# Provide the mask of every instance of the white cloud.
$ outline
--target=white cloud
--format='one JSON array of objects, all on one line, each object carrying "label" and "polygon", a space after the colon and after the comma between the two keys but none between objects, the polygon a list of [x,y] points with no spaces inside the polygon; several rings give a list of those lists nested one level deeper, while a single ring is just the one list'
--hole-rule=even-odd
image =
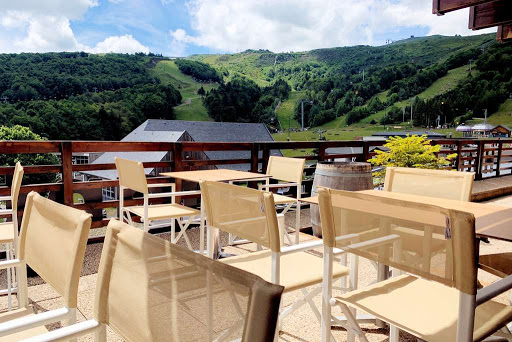
[{"label": "white cloud", "polygon": [[85,49],[88,51],[95,53],[100,53],[104,52],[107,53],[111,52],[116,53],[131,53],[142,52],[147,53],[150,51],[148,47],[143,45],[136,40],[132,35],[126,35],[122,36],[112,36],[105,39],[104,41],[100,42],[93,48]]},{"label": "white cloud", "polygon": [[[10,1],[3,5],[3,10],[0,14],[0,52],[36,52],[59,51],[86,51],[95,53],[106,52],[131,53],[140,52],[149,52],[149,48],[141,44],[131,35],[111,36],[98,43],[92,48],[77,41],[70,25],[70,20],[80,20],[89,8],[98,6],[98,0],[25,0],[23,1]],[[108,0],[114,3],[119,3],[124,0]]]},{"label": "white cloud", "polygon": [[125,1],[126,0],[108,0],[108,2],[115,4],[119,4]]},{"label": "white cloud", "polygon": [[421,26],[428,29],[428,34],[463,35],[484,33],[481,31],[473,32],[467,29],[468,19],[468,10],[459,11],[440,17],[432,15],[431,0],[325,0],[321,2],[317,0],[246,0],[242,1],[222,0],[191,0],[186,4],[192,20],[191,25],[196,34],[190,34],[181,29],[170,32],[175,46],[185,49],[187,44],[193,44],[219,50],[236,51],[251,48],[263,48],[278,52],[283,51],[301,51],[325,47],[364,44],[381,44],[382,36],[377,40],[376,35],[388,32],[395,32],[401,29]]},{"label": "white cloud", "polygon": [[163,7],[164,6],[171,4],[175,2],[175,0],[160,0]]}]

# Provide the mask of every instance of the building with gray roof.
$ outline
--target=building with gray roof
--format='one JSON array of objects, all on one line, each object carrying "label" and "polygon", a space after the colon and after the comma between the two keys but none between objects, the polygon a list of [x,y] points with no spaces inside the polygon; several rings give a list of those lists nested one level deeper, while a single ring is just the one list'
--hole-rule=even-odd
[{"label": "building with gray roof", "polygon": [[[174,142],[185,141],[208,142],[263,142],[274,141],[266,126],[261,123],[243,123],[198,121],[164,120],[149,119],[142,124],[120,141],[141,142]],[[170,160],[170,153],[162,151],[154,152],[106,152],[96,159],[92,164],[113,163],[115,157],[119,157],[144,162],[153,162]],[[195,156],[191,159],[208,159],[212,160],[227,159],[250,159],[250,151],[203,151],[199,156]],[[82,172],[89,179],[117,179],[117,170],[103,170],[101,171],[86,171]],[[250,164],[235,164],[231,165],[222,165],[222,168],[227,168],[241,170],[246,170],[250,169]],[[161,171],[148,167],[145,171],[147,175],[155,175]],[[279,150],[272,150],[271,155],[283,156]]]}]

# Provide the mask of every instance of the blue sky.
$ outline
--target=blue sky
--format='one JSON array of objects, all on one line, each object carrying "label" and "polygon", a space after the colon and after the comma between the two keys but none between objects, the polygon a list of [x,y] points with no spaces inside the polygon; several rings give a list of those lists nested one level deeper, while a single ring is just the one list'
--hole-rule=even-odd
[{"label": "blue sky", "polygon": [[160,53],[169,56],[182,56],[200,53],[237,52],[247,49],[268,49],[276,52],[289,51],[303,51],[317,48],[363,44],[381,45],[390,40],[398,40],[411,36],[469,34],[478,34],[490,31],[473,32],[467,29],[468,12],[464,10],[439,17],[431,14],[431,0],[198,0],[17,0],[3,5],[3,10],[0,14],[0,52],[32,52],[61,51],[120,52],[133,53],[138,51]]}]

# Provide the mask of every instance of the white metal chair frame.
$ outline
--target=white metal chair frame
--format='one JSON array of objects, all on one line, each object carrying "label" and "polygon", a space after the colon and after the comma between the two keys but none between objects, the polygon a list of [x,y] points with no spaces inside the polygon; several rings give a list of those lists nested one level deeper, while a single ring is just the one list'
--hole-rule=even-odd
[{"label": "white metal chair frame", "polygon": [[[175,187],[175,184],[169,183],[159,183],[157,184],[147,184],[148,188],[171,187],[171,192],[143,194],[143,198],[144,216],[140,218],[143,223],[145,232],[149,232],[150,229],[152,229],[169,226],[167,222],[158,224],[151,224],[152,221],[148,220],[149,199],[156,198],[165,198],[170,197],[172,204],[176,203],[176,197],[182,197],[194,195],[200,195],[200,191],[184,191],[178,192],[174,191]],[[200,253],[204,253],[204,218],[201,214],[195,216],[191,216],[185,221],[183,221],[178,218],[171,218],[171,242],[176,243],[183,237],[189,249],[193,250],[190,240],[186,232],[190,225],[199,219],[200,221]],[[138,215],[129,209],[131,207],[124,207],[124,190],[129,188],[120,185],[120,203],[119,201],[120,219],[122,220],[126,219],[129,224],[133,226],[133,221],[131,215],[132,213]],[[176,236],[175,222],[177,222],[180,229],[180,231]]]},{"label": "white metal chair frame", "polygon": [[[0,223],[0,229],[9,229],[8,225],[12,225],[13,233],[13,241],[6,243],[6,260],[11,260],[17,257],[18,239],[18,218],[17,214],[18,208],[18,198],[24,172],[23,168],[19,162],[17,162],[15,167],[12,186],[11,187],[11,194],[7,196],[0,196],[0,201],[11,202],[11,209],[0,210],[0,214],[11,214],[11,222],[4,223]],[[12,310],[12,293],[17,293],[16,276],[16,272],[14,267],[7,269],[7,289],[0,290],[0,295],[7,294],[8,298],[8,310]],[[6,226],[7,228],[1,227]]]},{"label": "white metal chair frame", "polygon": [[[282,210],[279,214],[285,214],[295,206],[296,215],[295,228],[295,242],[293,242],[283,224],[283,230],[287,239],[290,244],[299,244],[300,228],[300,224],[301,202],[300,202],[302,191],[302,178],[304,170],[305,159],[290,158],[271,156],[269,159],[266,174],[274,177],[271,178],[283,183],[270,184],[270,178],[266,178],[266,183],[259,185],[259,190],[263,190],[270,191],[270,189],[279,189],[291,187],[296,187],[296,192],[297,196],[294,202],[282,205]],[[282,177],[272,175],[273,170],[272,165],[277,161],[291,159],[294,161],[301,160],[302,164],[300,172],[298,176],[291,175],[286,179],[282,179]]]},{"label": "white metal chair frame", "polygon": [[[360,341],[369,342],[361,328],[358,323],[375,323],[375,317],[365,320],[356,316],[355,309],[351,309],[348,305],[341,303],[332,297],[332,290],[337,288],[332,287],[332,268],[334,260],[334,256],[346,252],[340,249],[331,247],[324,244],[324,275],[322,299],[322,342],[328,342],[335,341],[330,331],[333,324],[341,325],[347,330],[348,336],[347,341],[355,341],[355,335],[359,337]],[[474,320],[476,307],[492,299],[505,291],[512,289],[512,275],[511,275],[477,291],[476,295],[470,295],[459,290],[459,319],[457,323],[457,342],[463,342],[473,341]],[[401,237],[391,231],[389,235],[357,243],[359,234],[349,234],[335,237],[336,242],[349,241],[353,243],[344,248],[347,250],[361,250],[388,245],[392,246],[392,257],[396,265],[400,264],[402,253]],[[492,341],[506,339],[512,342],[512,335],[506,326],[484,341]],[[331,310],[333,306],[339,306],[347,320],[343,321],[332,317]],[[399,342],[399,328],[390,325],[389,342]],[[356,282],[352,284],[357,289],[357,267],[351,268],[350,278]],[[392,277],[399,276],[402,272],[399,268],[392,268]],[[359,256],[351,253],[351,263],[357,264]],[[327,204],[320,202],[321,207]],[[320,192],[327,189],[319,189]]]},{"label": "white metal chair frame", "polygon": [[[315,249],[323,245],[325,243],[321,240],[283,247],[282,230],[278,225],[275,229],[277,229],[276,235],[279,236],[280,248],[276,251],[272,249],[271,256],[271,283],[280,285],[281,261],[281,257],[283,256]],[[288,316],[304,305],[308,304],[318,320],[322,325],[322,315],[313,301],[314,297],[322,292],[323,287],[319,286],[309,292],[304,287],[300,289],[303,297],[284,310],[280,310],[276,331],[275,341],[277,341],[281,325],[281,321]],[[272,192],[263,192],[269,196],[264,198],[263,209],[268,217],[276,216],[276,224],[278,220]],[[214,227],[207,223],[207,233],[212,241],[216,230],[223,230],[222,227]],[[203,198],[206,202],[209,200],[203,185],[209,182],[201,182],[201,188],[203,192]],[[213,248],[208,247],[207,255],[213,258]],[[341,290],[348,291],[353,289],[350,287],[345,288],[340,287]],[[332,281],[338,280],[332,278],[332,264],[331,266],[331,277]],[[205,207],[208,208],[209,204],[205,202]],[[250,191],[256,191],[258,190],[246,189]],[[353,239],[351,235],[348,239]],[[273,221],[270,217],[269,221]],[[269,224],[270,228],[273,225]],[[242,220],[243,222],[248,220]],[[263,193],[260,189],[259,191]]]},{"label": "white metal chair frame", "polygon": [[[70,326],[76,323],[77,317],[76,313],[77,307],[69,307],[66,305],[61,308],[51,310],[41,313],[21,317],[0,323],[0,338],[6,336],[37,327],[61,321],[64,321],[66,325]],[[16,268],[16,272],[18,277],[18,286],[17,293],[18,305],[20,309],[29,310],[27,274],[27,264],[25,260],[17,258],[0,262],[0,269]],[[84,212],[83,217],[80,217],[80,223],[87,227],[88,224],[86,236],[88,235],[91,219],[91,215]],[[32,191],[27,197],[27,208],[34,196],[41,196]],[[74,269],[72,273],[79,276],[82,263],[80,263],[78,270]],[[22,229],[25,229],[28,224],[25,220],[22,223]],[[85,237],[82,241],[84,246],[87,240]],[[69,288],[68,291],[75,291],[73,288]],[[76,292],[78,288],[78,280],[76,284]],[[74,268],[78,267],[75,263]],[[83,254],[81,257],[83,259]]]},{"label": "white metal chair frame", "polygon": [[[115,157],[115,161],[120,180],[119,185],[120,192],[119,199],[119,217],[121,221],[126,220],[130,225],[134,226],[131,213],[142,218],[144,232],[150,232],[148,230],[163,227],[170,225],[166,222],[158,224],[151,224],[152,220],[149,219],[149,199],[160,198],[171,198],[171,204],[176,204],[176,197],[182,197],[201,194],[200,190],[194,191],[183,191],[175,192],[175,183],[166,183],[148,184],[142,163]],[[161,218],[171,220],[171,242],[176,243],[183,237],[189,249],[193,250],[190,240],[187,234],[187,230],[193,222],[199,219],[200,233],[200,240],[199,253],[204,254],[204,215],[202,209],[200,214],[196,215],[177,217]],[[134,211],[132,207],[125,207],[124,202],[124,189],[129,189],[143,194],[143,215]],[[134,168],[134,170],[128,170],[133,173],[126,176],[128,182],[133,181],[142,187],[144,189],[138,189],[123,185],[121,168],[128,167]],[[162,187],[170,187],[172,192],[154,193],[150,193],[149,190]],[[177,221],[180,231],[176,236],[176,231],[175,222]],[[185,221],[181,220],[185,217],[189,218]],[[130,166],[120,164],[125,164],[129,162]]]},{"label": "white metal chair frame", "polygon": [[[106,334],[106,327],[109,323],[101,323],[95,318],[83,322],[75,323],[47,333],[43,335],[35,336],[29,339],[24,342],[63,341],[77,338],[85,335],[94,334],[94,341],[102,342],[107,341]],[[230,292],[230,298],[238,314],[244,318],[236,292],[231,285],[230,281],[226,278],[222,279],[210,269],[207,271],[206,278],[207,283],[212,284],[213,279],[216,279],[218,283],[223,285],[226,290]],[[234,330],[240,328],[240,322],[238,322],[215,339],[213,337],[213,330],[212,323],[214,319],[213,314],[213,310],[209,308],[207,316],[208,341],[223,342],[232,334]],[[188,266],[190,272],[181,272],[164,279],[147,279],[151,287],[159,283],[168,281],[171,278],[186,278],[196,275],[198,264]],[[108,292],[100,291],[96,291],[95,300],[95,306],[108,303]],[[213,299],[213,286],[208,285],[206,294],[209,307],[212,308],[214,304]],[[116,234],[122,231],[118,221],[111,221],[112,231],[106,234]],[[116,264],[105,262],[103,272],[111,273],[116,266]],[[155,262],[168,260],[167,256],[159,256],[152,258]],[[265,295],[261,294],[261,288],[255,291],[260,292],[260,298],[265,299],[270,292],[265,288]],[[102,270],[102,266],[100,266],[100,273]],[[233,341],[241,341],[238,339]]]}]

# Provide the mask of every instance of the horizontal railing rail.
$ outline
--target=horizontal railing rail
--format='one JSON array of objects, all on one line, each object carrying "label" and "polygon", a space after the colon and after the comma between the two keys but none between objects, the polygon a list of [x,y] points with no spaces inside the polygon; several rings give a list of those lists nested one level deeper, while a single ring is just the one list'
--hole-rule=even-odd
[{"label": "horizontal railing rail", "polygon": [[[340,159],[359,161],[366,161],[376,154],[375,148],[381,147],[385,141],[347,141],[260,142],[138,142],[76,141],[0,141],[0,154],[43,154],[50,153],[60,155],[61,165],[24,165],[25,175],[58,174],[59,182],[42,184],[23,184],[20,193],[24,195],[31,191],[53,194],[54,199],[64,204],[89,211],[118,207],[118,200],[103,201],[100,197],[93,200],[85,199],[85,203],[74,203],[74,194],[90,191],[100,191],[104,188],[118,188],[118,181],[110,179],[83,181],[77,180],[74,176],[78,173],[111,170],[115,169],[115,163],[73,164],[73,155],[92,153],[119,152],[164,152],[169,155],[169,160],[155,160],[144,163],[144,167],[178,171],[235,165],[245,165],[246,171],[259,172],[266,169],[270,155],[276,150],[294,150],[293,156],[311,161],[322,161]],[[451,167],[452,169],[475,172],[477,180],[487,177],[498,177],[512,172],[512,146],[512,139],[487,139],[483,140],[465,139],[432,139],[432,144],[443,145],[437,155],[444,156],[453,153],[458,153]],[[9,183],[15,167],[9,166],[0,166],[0,173],[6,180],[6,186],[0,186],[0,196],[10,194]],[[239,151],[237,158],[208,159],[201,151]],[[306,170],[305,187],[310,189],[315,166],[310,164]],[[150,177],[148,183],[170,182],[168,178],[161,177]],[[96,217],[92,227],[100,227],[105,225],[106,221],[100,217]],[[143,203],[139,198],[126,199],[128,205]],[[179,180],[175,180],[178,190],[183,186]],[[163,199],[154,199],[152,203],[162,203]],[[341,148],[353,148],[345,150],[336,150]]]}]

